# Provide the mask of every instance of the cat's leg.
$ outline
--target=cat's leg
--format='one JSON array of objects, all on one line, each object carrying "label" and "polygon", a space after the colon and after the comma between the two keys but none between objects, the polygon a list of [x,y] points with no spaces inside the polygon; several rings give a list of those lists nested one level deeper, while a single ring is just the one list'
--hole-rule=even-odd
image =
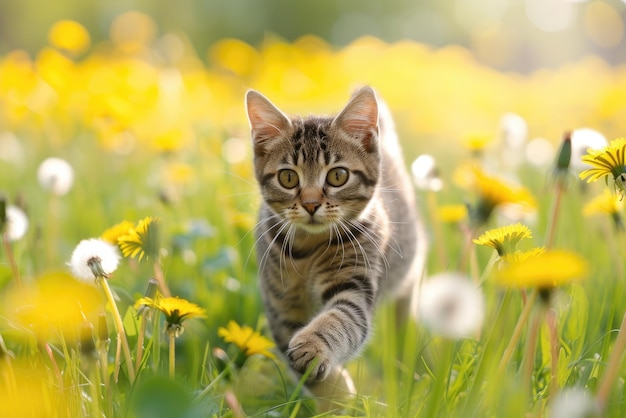
[{"label": "cat's leg", "polygon": [[334,367],[342,365],[360,351],[368,337],[370,332],[373,301],[369,302],[365,296],[354,292],[342,291],[326,302],[323,310],[304,327],[295,333],[289,344],[287,355],[296,371],[304,373],[311,367],[310,377],[311,381],[321,381],[327,379]]}]

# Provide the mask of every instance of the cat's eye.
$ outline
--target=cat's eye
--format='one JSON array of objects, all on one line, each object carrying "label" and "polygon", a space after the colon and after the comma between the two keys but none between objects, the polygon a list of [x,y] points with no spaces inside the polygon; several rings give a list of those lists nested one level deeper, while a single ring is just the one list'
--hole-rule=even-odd
[{"label": "cat's eye", "polygon": [[335,187],[339,187],[344,185],[348,181],[349,174],[347,169],[341,167],[337,167],[330,170],[327,175],[326,180],[328,184]]},{"label": "cat's eye", "polygon": [[299,182],[298,174],[293,170],[289,169],[284,169],[279,171],[278,176],[279,183],[284,187],[288,189],[291,189],[297,186]]}]

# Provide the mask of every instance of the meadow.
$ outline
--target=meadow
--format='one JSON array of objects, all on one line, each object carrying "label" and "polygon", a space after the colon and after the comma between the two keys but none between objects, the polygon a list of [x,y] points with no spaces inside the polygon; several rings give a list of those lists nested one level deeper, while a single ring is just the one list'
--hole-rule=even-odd
[{"label": "meadow", "polygon": [[[611,67],[596,57],[530,74],[501,73],[478,64],[466,50],[452,46],[436,50],[409,40],[390,44],[366,36],[339,50],[310,35],[290,44],[271,35],[259,46],[225,38],[205,52],[193,51],[183,33],[157,33],[148,16],[133,12],[119,16],[107,42],[91,44],[88,31],[76,22],[62,21],[50,29],[49,43],[33,55],[17,49],[0,57],[0,299],[0,417],[297,417],[342,415],[365,417],[622,417],[626,406],[624,262],[623,182],[626,121],[626,67]],[[366,350],[348,365],[359,393],[338,411],[319,414],[270,341],[258,292],[254,230],[260,197],[253,177],[251,149],[243,99],[248,88],[258,89],[289,114],[331,113],[340,109],[355,86],[372,85],[394,113],[408,168],[415,174],[415,192],[427,222],[431,248],[424,286],[452,273],[481,295],[474,321],[463,321],[465,302],[422,312],[425,320],[399,325],[392,305],[383,305],[376,316],[376,331]],[[580,178],[582,157],[600,134],[612,145],[584,158],[600,158],[596,172]]]}]

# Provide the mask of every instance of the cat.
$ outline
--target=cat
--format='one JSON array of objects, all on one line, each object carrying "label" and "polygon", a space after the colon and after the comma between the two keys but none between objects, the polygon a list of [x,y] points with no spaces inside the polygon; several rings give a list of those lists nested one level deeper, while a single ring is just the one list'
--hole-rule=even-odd
[{"label": "cat", "polygon": [[248,90],[245,100],[254,153],[254,172],[262,197],[256,234],[256,243],[260,288],[267,318],[274,340],[295,371],[301,374],[310,372],[307,386],[322,401],[332,399],[334,392],[354,393],[353,381],[342,366],[361,351],[372,332],[372,320],[377,302],[386,296],[399,296],[405,313],[422,274],[426,248],[425,236],[415,200],[411,180],[406,170],[393,121],[385,104],[378,100],[373,88],[367,86],[357,89],[343,110],[333,117],[311,116],[305,118],[287,116],[258,91]]}]

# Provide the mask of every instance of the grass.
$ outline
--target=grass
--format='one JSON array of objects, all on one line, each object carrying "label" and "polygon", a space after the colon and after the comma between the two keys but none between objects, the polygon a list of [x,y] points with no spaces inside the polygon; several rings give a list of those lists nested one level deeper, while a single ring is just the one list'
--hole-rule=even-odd
[{"label": "grass", "polygon": [[[140,92],[127,85],[84,110],[75,105],[32,109],[22,114],[8,102],[0,114],[4,125],[20,138],[21,158],[0,158],[0,186],[8,202],[24,207],[30,223],[26,236],[3,247],[0,257],[0,363],[0,417],[120,416],[135,417],[316,417],[315,403],[304,392],[302,382],[291,375],[282,356],[245,355],[236,344],[226,343],[217,333],[232,320],[269,336],[258,290],[253,230],[260,197],[253,179],[251,151],[242,106],[243,85],[275,86],[264,72],[256,82],[226,71],[217,63],[218,70],[184,73],[193,99],[180,99],[181,113],[203,114],[204,98],[216,112],[206,119],[175,119],[183,132],[168,139],[156,136],[155,131],[171,129],[169,113],[156,111],[153,119],[140,104],[153,99],[150,88]],[[450,340],[437,335],[420,323],[399,321],[392,304],[382,304],[375,317],[375,333],[363,353],[348,365],[359,393],[340,413],[363,417],[553,417],[560,397],[570,393],[570,404],[586,399],[601,404],[598,416],[621,417],[625,408],[624,365],[622,357],[625,332],[619,332],[626,306],[624,295],[624,231],[614,229],[610,216],[584,217],[581,208],[606,186],[600,182],[587,185],[571,175],[554,224],[553,248],[576,252],[590,265],[586,280],[556,288],[549,308],[524,304],[533,292],[499,287],[490,273],[494,258],[493,249],[470,244],[458,224],[434,222],[435,208],[443,203],[475,203],[475,195],[453,184],[454,170],[466,157],[460,146],[451,153],[434,143],[431,135],[446,137],[445,123],[426,126],[399,122],[408,164],[420,151],[438,155],[445,187],[437,196],[416,190],[433,242],[428,261],[428,274],[458,270],[478,281],[485,300],[485,324],[470,338]],[[155,270],[153,260],[124,259],[108,282],[113,291],[138,375],[131,385],[112,314],[101,288],[71,279],[67,263],[77,244],[122,221],[136,222],[148,216],[159,218],[158,264],[172,293],[205,309],[206,317],[184,321],[184,334],[172,339],[165,332],[164,317],[154,310],[137,317],[134,303],[143,296]],[[550,228],[554,189],[544,167],[538,169],[527,162],[517,167],[501,164],[501,175],[514,176],[537,198],[536,217],[525,219],[534,236],[523,249],[544,245]],[[464,60],[457,68],[473,72],[476,80],[467,97],[480,93],[482,105],[455,103],[462,111],[447,110],[446,100],[432,100],[442,121],[447,112],[496,124],[495,107],[485,102],[497,89],[490,72]],[[35,175],[40,162],[50,156],[60,156],[72,164],[76,178],[70,194],[58,197],[41,188]],[[407,79],[392,83],[379,69],[362,77],[390,92],[390,104],[404,122],[416,102],[402,95]],[[141,70],[148,79],[153,69],[112,56],[107,64],[85,61],[85,72]],[[454,50],[411,61],[435,73],[440,66],[455,71]],[[343,88],[355,82],[336,65],[338,57],[320,49],[319,67],[310,68],[312,79],[327,66],[336,69]],[[404,44],[388,48],[363,41],[360,47],[390,59],[405,60]],[[113,120],[126,122],[135,139],[125,144],[123,133],[101,126]],[[83,79],[52,85],[60,98],[80,97],[62,93],[69,85],[74,95]],[[338,108],[333,95],[310,98],[317,108]],[[505,82],[531,104],[529,97],[520,93],[529,85],[513,76]],[[304,40],[298,45],[277,44],[268,46],[295,51],[308,45]],[[526,305],[529,318],[520,324],[517,343],[514,330]],[[293,64],[276,59],[277,71],[289,71]],[[142,359],[137,359],[139,335],[144,335]],[[349,47],[343,60],[358,65]],[[543,91],[542,77],[529,91]],[[497,224],[493,215],[480,231]],[[544,117],[536,126],[550,130]],[[175,356],[175,369],[170,370],[170,353]],[[619,119],[600,122],[618,127]],[[432,54],[419,48],[414,54]],[[585,390],[583,399],[574,389]],[[16,80],[29,80],[23,73]]]},{"label": "grass", "polygon": [[[26,199],[31,224],[26,238],[10,244],[25,286],[35,286],[45,271],[63,271],[74,246],[82,239],[99,235],[104,229],[122,220],[135,220],[148,215],[158,217],[163,270],[172,293],[206,308],[207,319],[187,321],[185,333],[176,340],[176,379],[168,379],[167,336],[162,334],[162,318],[154,314],[147,324],[146,356],[133,386],[127,381],[123,359],[118,382],[114,384],[116,341],[114,327],[110,326],[110,343],[87,348],[66,335],[55,334],[46,339],[31,330],[17,314],[4,307],[0,332],[11,355],[4,354],[4,361],[14,369],[3,367],[3,383],[19,393],[5,392],[4,403],[23,412],[25,398],[19,379],[21,372],[37,375],[46,386],[39,389],[49,402],[39,406],[50,416],[195,416],[237,416],[239,408],[250,416],[312,416],[315,404],[302,395],[300,384],[287,372],[282,358],[243,357],[238,349],[217,337],[217,329],[232,319],[266,332],[256,281],[256,269],[251,230],[258,197],[250,181],[233,174],[236,169],[200,147],[187,158],[197,176],[198,189],[175,202],[164,203],[158,190],[145,185],[154,166],[182,156],[159,156],[136,153],[132,158],[96,153],[95,144],[86,141],[71,149],[71,153],[88,157],[73,160],[78,179],[71,193],[63,197],[45,195],[31,175],[47,151],[41,149],[29,159],[29,165],[7,187],[19,191]],[[551,357],[548,330],[541,324],[529,376],[524,377],[529,326],[522,327],[521,339],[504,368],[498,367],[523,307],[521,292],[499,288],[487,277],[482,286],[486,299],[486,320],[479,338],[451,341],[432,335],[420,323],[398,328],[393,306],[383,305],[376,316],[376,333],[364,353],[349,365],[360,393],[346,412],[354,416],[452,416],[549,416],[551,399],[561,390],[578,386],[596,394],[606,374],[625,307],[622,278],[614,273],[615,248],[624,238],[619,234],[602,235],[603,219],[583,219],[579,210],[589,193],[573,184],[564,194],[554,244],[581,253],[592,265],[588,280],[558,289],[553,310],[560,340],[555,389],[550,389]],[[141,321],[135,318],[132,303],[142,295],[152,274],[152,264],[125,259],[109,282],[116,293],[133,354]],[[606,416],[619,416],[624,404],[623,366],[620,360],[606,407]],[[445,224],[443,241],[458,243],[447,247],[447,260],[459,260],[461,232]],[[4,297],[15,298],[15,285],[5,252],[0,266]],[[539,191],[539,216],[533,235],[542,237],[551,194]],[[476,248],[479,270],[486,268],[492,253],[486,248]],[[107,356],[107,370],[98,362],[104,348]],[[429,271],[438,269],[435,255],[431,253]],[[528,169],[522,175],[536,178],[542,173]],[[55,296],[52,292],[47,309],[55,309]],[[206,161],[212,159],[211,170],[207,170]],[[451,199],[458,190],[443,197]]]}]

